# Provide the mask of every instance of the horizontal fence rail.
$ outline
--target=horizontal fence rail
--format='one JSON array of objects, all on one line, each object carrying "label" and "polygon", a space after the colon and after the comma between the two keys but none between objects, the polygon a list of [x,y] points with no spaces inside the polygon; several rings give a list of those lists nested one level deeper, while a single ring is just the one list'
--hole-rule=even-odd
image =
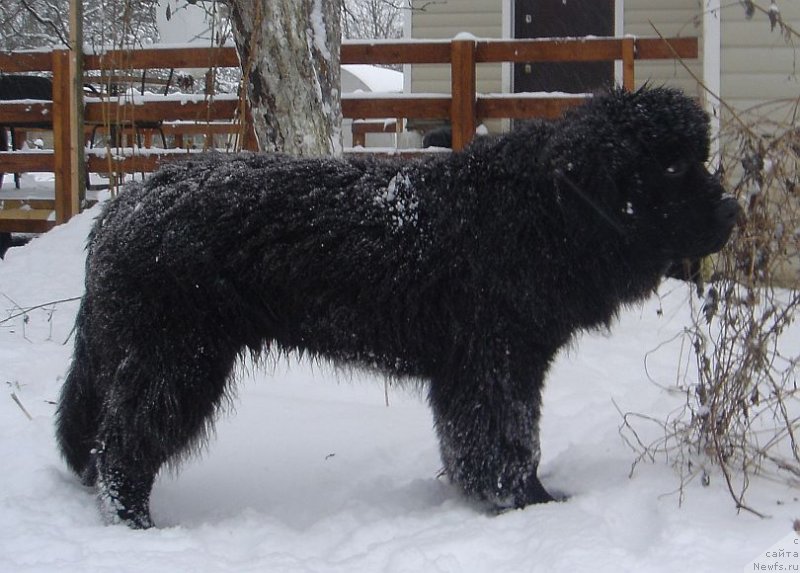
[{"label": "horizontal fence rail", "polygon": [[[450,68],[451,86],[450,94],[343,94],[342,116],[356,120],[392,119],[392,130],[408,118],[449,120],[453,134],[453,150],[462,149],[473,137],[477,123],[485,119],[505,118],[558,117],[566,109],[585,101],[586,95],[538,94],[481,94],[476,92],[476,68],[477,64],[515,62],[622,61],[622,86],[628,90],[635,86],[635,60],[698,58],[697,38],[564,38],[521,40],[504,40],[465,38],[436,41],[346,41],[341,47],[341,64],[440,64]],[[81,207],[70,187],[67,161],[69,124],[66,66],[68,51],[0,52],[0,73],[52,72],[54,89],[52,101],[0,101],[0,125],[28,128],[51,128],[54,133],[54,151],[0,151],[0,172],[46,171],[55,173],[55,200],[4,201],[0,190],[0,232],[41,232],[72,217]],[[84,98],[84,134],[102,131],[134,136],[143,130],[150,139],[156,131],[181,139],[186,135],[240,134],[245,149],[256,146],[242,98],[228,95],[170,96],[127,99],[123,97]],[[239,68],[239,59],[232,45],[212,48],[154,47],[131,50],[112,50],[84,55],[84,72],[101,72],[93,81],[120,77],[116,70],[192,69]],[[91,172],[117,177],[125,173],[154,171],[161,162],[185,156],[186,150],[170,150],[152,154],[146,149],[109,153],[103,148],[86,153],[86,169]],[[365,125],[360,125],[359,138],[365,134]],[[129,74],[131,86],[140,81]]]}]

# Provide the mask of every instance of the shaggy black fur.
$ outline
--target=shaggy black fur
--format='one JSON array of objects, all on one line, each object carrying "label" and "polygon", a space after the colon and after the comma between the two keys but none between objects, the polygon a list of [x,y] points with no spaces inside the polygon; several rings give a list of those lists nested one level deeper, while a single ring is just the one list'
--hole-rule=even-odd
[{"label": "shaggy black fur", "polygon": [[25,245],[32,238],[29,236],[12,235],[11,233],[4,233],[0,232],[0,259],[4,259],[8,249]]},{"label": "shaggy black fur", "polygon": [[52,80],[48,78],[36,76],[9,74],[0,74],[0,100],[21,100],[25,99],[42,100],[52,100]]},{"label": "shaggy black fur", "polygon": [[0,259],[3,259],[7,251],[12,245],[12,237],[10,233],[0,233]]},{"label": "shaggy black fur", "polygon": [[437,128],[428,132],[424,135],[422,144],[424,148],[433,147],[452,148],[452,129],[448,126],[443,127]]},{"label": "shaggy black fur", "polygon": [[301,351],[342,363],[376,367],[393,377],[409,377],[426,381],[447,476],[469,497],[503,509],[552,500],[538,479],[540,396],[549,363],[577,330],[607,326],[621,305],[648,297],[673,260],[715,252],[725,244],[740,210],[704,168],[709,142],[706,115],[692,100],[668,88],[602,95],[554,123],[539,122],[498,138],[482,138],[463,152],[419,160],[356,158],[297,159],[279,155],[209,155],[164,168],[143,184],[134,184],[109,203],[97,221],[88,246],[86,292],[78,315],[74,360],[62,392],[58,413],[58,440],[69,466],[97,490],[106,517],[136,527],[150,527],[149,492],[159,468],[203,439],[227,386],[233,365],[244,350]]}]

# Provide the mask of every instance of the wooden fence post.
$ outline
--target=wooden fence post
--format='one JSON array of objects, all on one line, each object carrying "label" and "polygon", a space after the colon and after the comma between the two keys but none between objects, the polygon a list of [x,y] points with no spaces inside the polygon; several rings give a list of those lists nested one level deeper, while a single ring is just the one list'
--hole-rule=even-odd
[{"label": "wooden fence post", "polygon": [[635,38],[624,38],[621,40],[622,52],[622,66],[623,70],[622,77],[622,81],[623,89],[627,91],[632,91],[635,87]]},{"label": "wooden fence post", "polygon": [[54,162],[56,223],[61,224],[68,220],[71,215],[72,198],[69,155],[71,144],[70,132],[69,93],[70,84],[69,77],[69,51],[63,50],[53,50],[52,55],[53,84],[52,109]]},{"label": "wooden fence post", "polygon": [[79,213],[83,205],[85,197],[86,168],[84,157],[85,142],[84,133],[83,98],[83,0],[70,0],[70,26],[68,70],[68,101],[69,135],[68,161],[69,179],[69,202],[66,206],[68,210],[65,214],[65,221]]},{"label": "wooden fence post", "polygon": [[84,144],[82,114],[82,83],[80,69],[79,54],[73,54],[68,50],[53,50],[52,57],[53,82],[52,107],[54,162],[56,224],[62,224],[80,211],[84,185],[83,148]]},{"label": "wooden fence post", "polygon": [[450,114],[452,133],[452,150],[457,151],[462,149],[473,139],[476,127],[476,41],[472,39],[454,39],[451,44],[451,107]]}]

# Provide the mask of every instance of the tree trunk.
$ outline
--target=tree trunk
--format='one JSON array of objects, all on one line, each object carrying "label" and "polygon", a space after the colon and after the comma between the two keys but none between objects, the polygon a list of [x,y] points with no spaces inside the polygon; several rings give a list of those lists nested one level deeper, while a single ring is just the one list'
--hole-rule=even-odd
[{"label": "tree trunk", "polygon": [[282,151],[295,155],[318,155],[339,154],[341,150],[340,52],[340,22],[341,0],[230,0],[233,35],[241,62],[256,135],[261,151]]}]

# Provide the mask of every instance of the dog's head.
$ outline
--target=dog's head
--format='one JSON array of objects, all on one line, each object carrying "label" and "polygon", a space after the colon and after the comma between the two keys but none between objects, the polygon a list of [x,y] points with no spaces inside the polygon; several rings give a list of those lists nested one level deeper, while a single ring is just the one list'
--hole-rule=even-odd
[{"label": "dog's head", "polygon": [[706,166],[709,152],[709,124],[707,116],[698,104],[677,89],[647,87],[633,92],[618,90],[597,97],[579,112],[598,149],[588,151],[605,158],[599,173],[593,175],[603,179],[599,186],[608,190],[602,200],[610,215],[634,244],[667,261],[701,257],[719,251],[726,243],[741,211],[736,200],[725,193],[717,178],[709,173]]}]

